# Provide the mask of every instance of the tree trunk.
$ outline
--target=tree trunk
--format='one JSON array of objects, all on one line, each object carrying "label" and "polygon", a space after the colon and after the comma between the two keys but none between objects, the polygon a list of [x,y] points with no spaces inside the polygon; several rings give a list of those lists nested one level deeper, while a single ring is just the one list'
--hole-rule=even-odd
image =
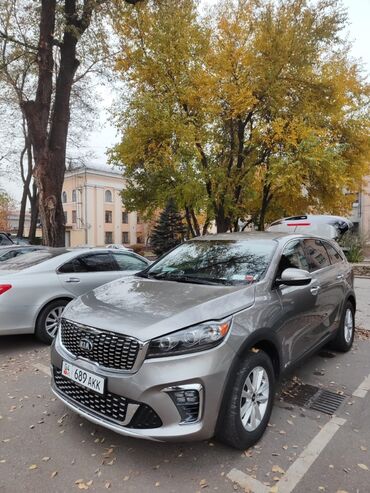
[{"label": "tree trunk", "polygon": [[30,223],[29,234],[28,238],[30,243],[32,244],[35,242],[37,225],[39,214],[39,198],[38,196],[36,183],[34,183],[33,186],[33,192],[31,200],[31,218]]},{"label": "tree trunk", "polygon": [[194,209],[191,206],[190,211],[190,212],[192,220],[194,230],[195,234],[195,236],[200,236],[200,229],[197,217],[196,216]]},{"label": "tree trunk", "polygon": [[269,184],[265,184],[263,188],[263,193],[261,207],[259,217],[258,226],[258,230],[260,231],[264,231],[265,225],[265,220],[267,209],[272,197],[272,195],[270,195],[270,186]]},{"label": "tree trunk", "polygon": [[[30,188],[33,172],[33,160],[31,144],[28,134],[25,119],[23,115],[23,129],[25,141],[25,147],[22,152],[20,157],[20,161],[21,175],[23,183],[23,189],[21,203],[17,237],[24,237],[24,231],[25,217],[27,205],[27,198],[31,198]],[[25,153],[27,156],[27,173],[25,176],[24,170],[24,166],[23,161]]]},{"label": "tree trunk", "polygon": [[189,236],[192,238],[196,237],[195,232],[192,223],[191,216],[190,212],[189,207],[186,206],[185,209],[185,216],[188,229]]},{"label": "tree trunk", "polygon": [[224,208],[223,206],[219,206],[216,211],[216,221],[217,233],[222,233],[227,232],[230,226],[230,220],[227,216],[226,218]]}]

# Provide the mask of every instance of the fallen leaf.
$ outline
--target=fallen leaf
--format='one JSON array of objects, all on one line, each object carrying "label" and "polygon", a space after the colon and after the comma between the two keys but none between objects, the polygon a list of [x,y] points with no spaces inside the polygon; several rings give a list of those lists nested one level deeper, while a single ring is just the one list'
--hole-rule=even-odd
[{"label": "fallen leaf", "polygon": [[107,481],[105,483],[105,488],[108,489],[111,487],[111,482]]},{"label": "fallen leaf", "polygon": [[358,464],[357,464],[359,468],[363,469],[364,470],[369,470],[368,466],[364,464],[360,463]]},{"label": "fallen leaf", "polygon": [[367,451],[367,447],[363,446],[362,446],[359,448],[363,451]]},{"label": "fallen leaf", "polygon": [[207,482],[205,479],[202,479],[199,484],[200,485],[202,489],[208,487],[208,483]]},{"label": "fallen leaf", "polygon": [[274,465],[271,470],[273,471],[271,472],[277,473],[284,474],[285,472],[280,466],[276,465]]},{"label": "fallen leaf", "polygon": [[42,461],[46,462],[50,460],[50,459],[51,458],[46,456],[42,458]]},{"label": "fallen leaf", "polygon": [[84,490],[90,489],[89,488],[89,487],[86,483],[82,482],[83,483],[78,483],[78,485],[77,485],[79,489]]},{"label": "fallen leaf", "polygon": [[34,470],[38,468],[38,465],[34,464],[30,465],[28,469],[30,470]]},{"label": "fallen leaf", "polygon": [[269,493],[278,493],[278,487],[279,486],[275,485],[271,487],[269,491]]},{"label": "fallen leaf", "polygon": [[50,477],[53,478],[58,474],[58,471],[53,471]]},{"label": "fallen leaf", "polygon": [[161,486],[160,485],[160,482],[156,482],[155,485],[157,487]]}]

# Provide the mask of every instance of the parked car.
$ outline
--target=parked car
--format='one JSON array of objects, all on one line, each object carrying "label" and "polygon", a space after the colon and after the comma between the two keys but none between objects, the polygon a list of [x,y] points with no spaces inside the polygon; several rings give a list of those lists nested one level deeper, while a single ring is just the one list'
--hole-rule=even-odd
[{"label": "parked car", "polygon": [[60,248],[45,248],[45,249],[26,254],[0,263],[0,335],[35,333],[40,340],[47,343],[51,343],[57,331],[60,318],[66,305],[74,298],[100,285],[121,277],[130,275],[147,267],[149,263],[146,259],[134,253],[101,249],[87,250],[76,250]]},{"label": "parked car", "polygon": [[26,253],[32,253],[30,252],[41,250],[45,248],[46,247],[38,246],[27,246],[15,245],[12,245],[8,246],[4,246],[0,247],[0,262],[2,262]]},{"label": "parked car", "polygon": [[355,299],[352,270],[338,246],[329,240],[309,236],[261,232],[210,235],[194,239],[179,246],[135,276],[114,281],[83,295],[69,304],[63,314],[60,331],[52,347],[52,390],[66,405],[87,419],[121,434],[135,437],[175,441],[208,439],[214,435],[227,444],[243,450],[255,443],[262,435],[268,423],[273,403],[276,378],[302,358],[330,341],[339,351],[348,351],[352,345],[354,334]]},{"label": "parked car", "polygon": [[14,244],[13,240],[11,239],[10,235],[4,232],[0,232],[0,246],[6,246]]},{"label": "parked car", "polygon": [[340,216],[326,215],[298,215],[280,219],[272,223],[267,229],[267,231],[278,232],[295,233],[312,234],[335,240],[339,240],[343,235],[345,233],[353,230],[353,224],[349,219]]}]

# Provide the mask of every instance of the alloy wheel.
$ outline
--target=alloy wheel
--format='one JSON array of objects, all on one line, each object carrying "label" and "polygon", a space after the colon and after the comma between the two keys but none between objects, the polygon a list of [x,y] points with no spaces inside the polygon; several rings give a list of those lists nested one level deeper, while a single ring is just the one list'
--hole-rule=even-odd
[{"label": "alloy wheel", "polygon": [[59,306],[54,308],[48,313],[48,314],[45,320],[45,330],[48,335],[53,339],[56,335],[59,325],[60,320],[65,307],[63,306]]},{"label": "alloy wheel", "polygon": [[240,415],[242,423],[245,429],[250,432],[256,430],[263,420],[268,404],[270,388],[268,375],[265,369],[261,366],[257,366],[249,373],[243,386],[240,401]]},{"label": "alloy wheel", "polygon": [[347,344],[349,344],[351,341],[353,335],[353,331],[354,325],[353,316],[352,312],[350,308],[347,308],[346,310],[344,322],[344,337]]}]

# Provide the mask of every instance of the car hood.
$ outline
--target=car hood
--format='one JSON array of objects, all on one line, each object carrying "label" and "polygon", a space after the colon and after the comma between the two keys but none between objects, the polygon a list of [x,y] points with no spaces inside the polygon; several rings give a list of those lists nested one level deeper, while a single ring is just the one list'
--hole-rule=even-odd
[{"label": "car hood", "polygon": [[205,321],[221,319],[250,306],[254,303],[254,293],[255,289],[253,285],[222,286],[193,284],[141,278],[132,276],[108,283],[76,299],[69,304],[64,313],[64,317],[69,320],[100,329],[108,330],[138,338],[143,342],[170,332]]}]

